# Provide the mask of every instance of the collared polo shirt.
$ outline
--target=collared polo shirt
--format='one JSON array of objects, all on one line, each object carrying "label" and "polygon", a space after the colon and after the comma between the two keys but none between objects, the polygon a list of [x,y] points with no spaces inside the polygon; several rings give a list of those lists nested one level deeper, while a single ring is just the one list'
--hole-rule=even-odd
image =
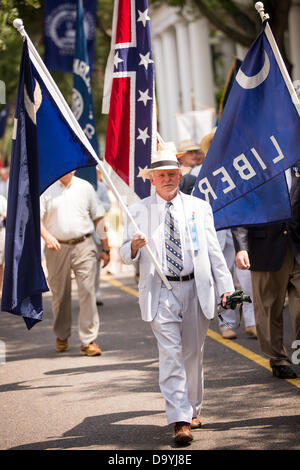
[{"label": "collared polo shirt", "polygon": [[41,218],[47,230],[55,237],[59,240],[68,240],[78,238],[84,235],[91,234],[94,229],[94,225],[93,221],[104,216],[105,212],[103,206],[99,200],[94,189],[90,183],[73,175],[70,185],[66,186],[58,180],[43,193],[40,199]]}]

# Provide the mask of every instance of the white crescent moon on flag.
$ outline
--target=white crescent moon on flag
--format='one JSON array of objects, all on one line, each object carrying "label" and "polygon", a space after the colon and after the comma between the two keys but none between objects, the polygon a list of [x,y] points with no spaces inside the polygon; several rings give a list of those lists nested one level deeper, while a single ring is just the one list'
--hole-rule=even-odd
[{"label": "white crescent moon on flag", "polygon": [[261,84],[267,77],[269,73],[270,69],[270,63],[269,58],[266,52],[265,50],[265,60],[264,64],[262,68],[257,74],[252,76],[247,76],[240,68],[236,76],[236,80],[241,87],[245,89],[251,89],[255,88]]},{"label": "white crescent moon on flag", "polygon": [[32,103],[28,95],[26,88],[26,86],[24,86],[24,101],[26,110],[29,116],[35,125],[36,125],[36,114],[42,102],[42,93],[38,82],[35,80],[36,84],[34,92],[34,103]]},{"label": "white crescent moon on flag", "polygon": [[36,87],[35,85],[34,96],[35,112],[37,113],[42,103],[42,94],[40,86],[37,80],[35,78]]}]

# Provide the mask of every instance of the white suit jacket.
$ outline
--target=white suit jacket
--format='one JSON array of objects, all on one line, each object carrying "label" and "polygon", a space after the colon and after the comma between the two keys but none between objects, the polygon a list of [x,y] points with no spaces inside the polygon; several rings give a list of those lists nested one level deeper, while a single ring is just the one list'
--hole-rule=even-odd
[{"label": "white suit jacket", "polygon": [[[208,203],[195,197],[180,192],[183,204],[186,223],[190,238],[190,242],[193,247],[192,254],[197,292],[201,308],[205,316],[210,319],[214,316],[216,305],[216,293],[219,297],[226,292],[234,291],[234,287],[232,277],[228,269],[216,235],[211,207]],[[132,236],[135,230],[131,223],[127,221],[124,228],[124,241],[119,253],[125,265],[139,262],[140,269],[139,278],[139,302],[143,321],[152,321],[157,312],[160,292],[163,284],[150,258],[144,248],[140,249],[135,259],[131,259],[131,244]],[[162,266],[161,254],[162,252],[161,245],[165,241],[161,239],[159,227],[159,216],[155,194],[129,207],[129,209],[139,228],[147,237],[149,247]]]}]

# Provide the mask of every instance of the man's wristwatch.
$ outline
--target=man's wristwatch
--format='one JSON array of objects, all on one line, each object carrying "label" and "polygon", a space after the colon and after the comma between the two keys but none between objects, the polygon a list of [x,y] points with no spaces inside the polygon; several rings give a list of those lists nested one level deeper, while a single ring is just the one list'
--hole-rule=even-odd
[{"label": "man's wristwatch", "polygon": [[110,250],[108,249],[109,250],[102,249],[101,251],[109,255],[110,254]]}]

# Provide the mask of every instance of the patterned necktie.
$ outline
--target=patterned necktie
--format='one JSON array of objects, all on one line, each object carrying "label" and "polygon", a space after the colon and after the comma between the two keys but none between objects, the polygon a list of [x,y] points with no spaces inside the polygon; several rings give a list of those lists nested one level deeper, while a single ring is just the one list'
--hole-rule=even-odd
[{"label": "patterned necktie", "polygon": [[178,222],[174,216],[171,212],[173,206],[172,202],[166,202],[165,228],[165,240],[166,254],[167,268],[168,272],[174,276],[180,276],[183,268],[183,263],[182,250]]}]

